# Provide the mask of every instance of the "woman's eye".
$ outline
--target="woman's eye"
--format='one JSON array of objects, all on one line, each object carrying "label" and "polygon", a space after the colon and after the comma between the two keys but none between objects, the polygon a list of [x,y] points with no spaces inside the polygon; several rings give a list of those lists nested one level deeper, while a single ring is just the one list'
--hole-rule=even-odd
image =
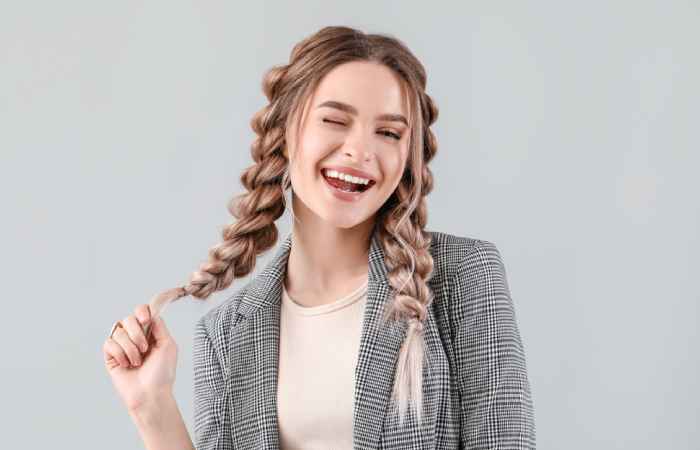
[{"label": "woman's eye", "polygon": [[[383,130],[378,133],[385,135],[384,136],[390,137],[396,140],[400,140],[402,136],[389,130]],[[324,118],[323,121],[324,122],[345,126],[345,124],[344,123]]]},{"label": "woman's eye", "polygon": [[384,130],[380,132],[383,133],[387,133],[384,135],[388,135],[390,136],[394,139],[399,140],[401,139],[401,136],[395,133],[388,130]]}]

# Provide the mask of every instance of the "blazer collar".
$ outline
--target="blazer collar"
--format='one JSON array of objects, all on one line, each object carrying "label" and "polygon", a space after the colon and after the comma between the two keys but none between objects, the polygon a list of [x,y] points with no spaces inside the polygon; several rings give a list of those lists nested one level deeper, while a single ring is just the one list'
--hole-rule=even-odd
[{"label": "blazer collar", "polygon": [[[258,448],[279,449],[279,436],[277,414],[277,386],[281,295],[287,262],[292,243],[291,232],[282,242],[277,252],[261,273],[254,278],[249,289],[241,300],[237,313],[246,317],[255,342],[254,362],[245,369],[234,371],[238,374],[231,380],[233,393],[246,392],[255,404],[255,427],[241,425],[251,423],[251,417],[243,417],[244,412],[237,408],[232,411],[232,434],[240,449],[247,442],[254,442]],[[384,252],[378,240],[377,233],[373,231],[368,260],[368,277],[367,298],[362,323],[359,353],[355,370],[353,421],[354,449],[377,449],[393,386],[395,367],[399,351],[406,335],[407,325],[405,321],[391,322],[381,327],[381,315],[392,290],[387,278],[387,269],[384,262]],[[247,436],[240,430],[249,430],[257,436]]]}]

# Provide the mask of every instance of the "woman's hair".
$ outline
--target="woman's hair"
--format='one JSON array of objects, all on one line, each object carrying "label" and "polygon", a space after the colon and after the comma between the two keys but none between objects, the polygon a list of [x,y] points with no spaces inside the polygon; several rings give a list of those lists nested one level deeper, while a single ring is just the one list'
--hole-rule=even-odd
[{"label": "woman's hair", "polygon": [[433,259],[429,252],[430,234],[424,229],[427,221],[427,207],[425,197],[432,190],[433,179],[428,163],[437,152],[437,141],[429,127],[437,119],[438,110],[430,96],[425,92],[426,74],[422,64],[400,40],[384,34],[368,34],[345,26],[328,26],[302,40],[292,49],[289,64],[271,67],[266,73],[261,87],[270,102],[252,117],[251,126],[257,136],[251,147],[252,165],[245,169],[240,179],[247,192],[236,196],[229,202],[228,209],[237,220],[223,229],[223,241],[210,249],[209,260],[193,273],[188,285],[159,293],[160,300],[168,302],[186,295],[204,299],[214,292],[228,288],[235,278],[244,277],[254,269],[257,256],[272,248],[278,240],[278,230],[275,222],[285,211],[285,192],[290,186],[288,175],[289,162],[284,152],[288,127],[300,128],[300,117],[304,106],[324,76],[340,64],[353,61],[369,61],[385,65],[397,75],[410,108],[409,150],[404,173],[395,191],[377,212],[374,228],[384,253],[392,294],[382,317],[383,324],[389,320],[407,320],[409,324],[406,338],[400,353],[396,370],[393,398],[402,424],[410,400],[419,423],[422,419],[422,379],[424,355],[423,325],[433,295],[427,284],[433,273]]}]

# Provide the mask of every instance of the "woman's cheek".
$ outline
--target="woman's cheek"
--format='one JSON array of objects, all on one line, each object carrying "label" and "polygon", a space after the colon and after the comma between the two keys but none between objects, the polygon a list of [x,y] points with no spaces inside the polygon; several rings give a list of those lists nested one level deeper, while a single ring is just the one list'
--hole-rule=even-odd
[{"label": "woman's cheek", "polygon": [[309,135],[314,137],[311,140],[310,144],[316,146],[330,145],[338,141],[338,136],[337,134],[325,129],[316,129]]}]

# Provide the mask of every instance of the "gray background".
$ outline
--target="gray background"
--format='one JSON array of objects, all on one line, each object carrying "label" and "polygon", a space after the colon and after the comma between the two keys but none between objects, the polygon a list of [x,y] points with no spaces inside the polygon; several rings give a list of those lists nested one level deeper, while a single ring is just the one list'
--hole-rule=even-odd
[{"label": "gray background", "polygon": [[[266,103],[260,87],[263,71],[286,61],[294,43],[325,25],[342,24],[397,36],[409,45],[429,70],[428,91],[437,102],[439,152],[432,165],[436,188],[429,198],[429,229],[490,240],[502,251],[528,361],[540,449],[698,449],[698,286],[699,253],[698,152],[700,5],[691,1],[493,2],[299,2],[123,1],[2,2],[0,9],[0,118],[3,304],[2,412],[3,448],[143,448],[136,430],[114,390],[103,365],[101,347],[112,323],[161,290],[182,284],[203,261],[230,217],[224,205],[242,189],[238,175],[250,164],[251,116]],[[194,321],[250,279],[245,278],[203,302],[190,300],[167,309],[166,321],[180,348],[175,397],[192,431],[192,337]],[[280,224],[283,237],[289,230],[289,215]]]}]

